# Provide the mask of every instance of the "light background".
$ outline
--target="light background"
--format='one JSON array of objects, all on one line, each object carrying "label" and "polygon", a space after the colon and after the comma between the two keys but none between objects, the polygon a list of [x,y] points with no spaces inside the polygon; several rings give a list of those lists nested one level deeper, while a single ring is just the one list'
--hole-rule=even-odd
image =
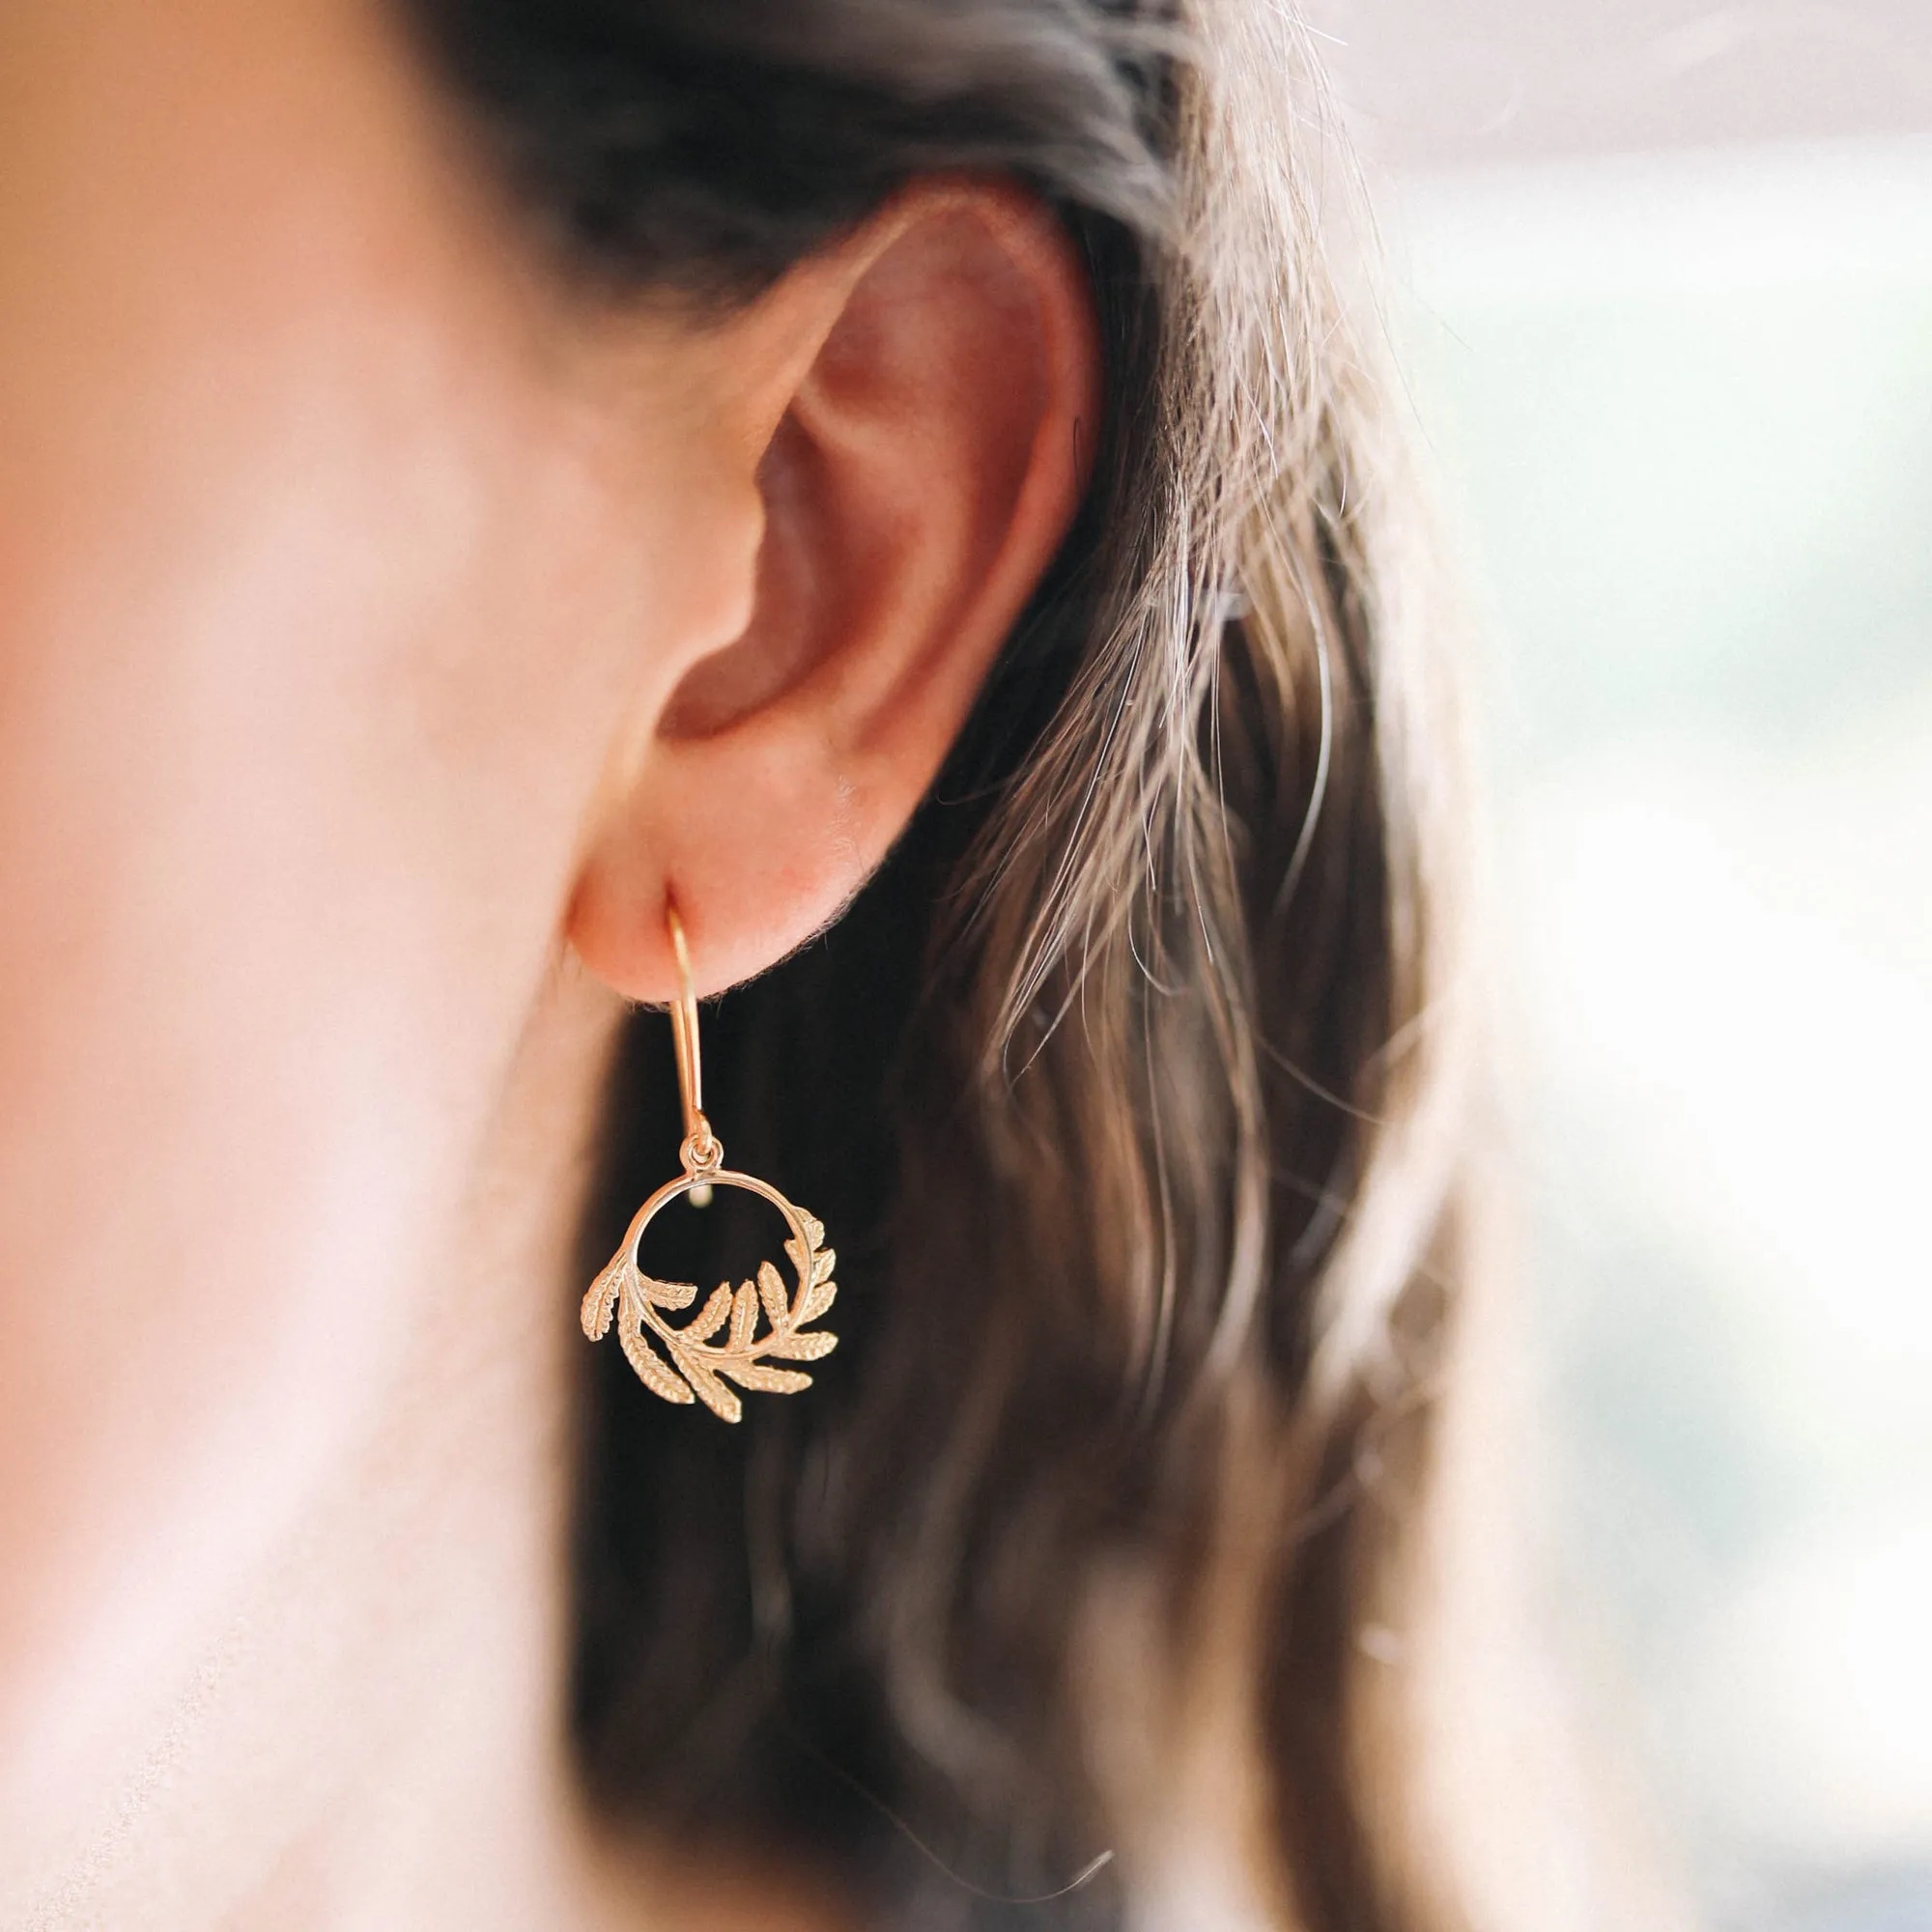
[{"label": "light background", "polygon": [[1531,1236],[1526,1264],[1569,1628],[1594,1720],[1636,1753],[1709,1923],[1729,1932],[1932,1932],[1932,0],[1713,8],[1667,0],[1335,0],[1314,8],[1378,185],[1397,288],[1393,320],[1488,634],[1488,745],[1519,1167]]}]

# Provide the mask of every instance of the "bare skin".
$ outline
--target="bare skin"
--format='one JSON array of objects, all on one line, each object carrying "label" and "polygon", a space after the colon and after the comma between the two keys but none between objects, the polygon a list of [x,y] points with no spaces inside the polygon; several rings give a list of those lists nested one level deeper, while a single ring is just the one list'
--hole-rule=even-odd
[{"label": "bare skin", "polygon": [[[533,261],[439,91],[373,0],[47,0],[0,13],[0,1925],[530,1927],[785,1920],[768,1890],[620,1858],[579,1816],[559,1738],[570,1229],[619,998],[666,996],[665,895],[676,894],[706,991],[761,970],[836,912],[904,824],[1076,503],[1076,422],[1093,412],[1096,359],[1079,270],[1050,224],[1009,189],[962,182],[919,187],[730,321],[700,327],[659,307],[589,310]],[[833,1923],[833,1907],[782,1887],[790,1923]]]}]

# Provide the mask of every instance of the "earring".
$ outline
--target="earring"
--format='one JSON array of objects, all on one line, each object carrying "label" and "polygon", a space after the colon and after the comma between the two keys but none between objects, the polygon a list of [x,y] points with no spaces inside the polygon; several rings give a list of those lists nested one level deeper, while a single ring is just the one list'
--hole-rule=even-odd
[{"label": "earring", "polygon": [[[590,1341],[602,1339],[615,1319],[624,1354],[647,1388],[670,1403],[691,1404],[696,1396],[726,1422],[741,1420],[741,1401],[725,1381],[747,1389],[791,1394],[810,1386],[810,1376],[769,1363],[815,1361],[838,1346],[835,1334],[807,1328],[831,1307],[838,1290],[831,1276],[836,1253],[823,1245],[823,1225],[760,1179],[724,1168],[723,1149],[702,1110],[697,1012],[684,931],[674,907],[667,904],[667,921],[681,985],[670,1011],[685,1129],[680,1152],[684,1173],[657,1189],[640,1207],[617,1253],[592,1284],[582,1303],[582,1323]],[[664,1318],[695,1302],[696,1285],[657,1280],[641,1270],[638,1255],[644,1231],[664,1207],[685,1195],[701,1208],[719,1185],[740,1188],[767,1200],[783,1216],[791,1233],[782,1247],[796,1274],[796,1289],[788,1292],[777,1265],[766,1260],[757,1269],[756,1284],[720,1285],[694,1319],[679,1328]]]}]

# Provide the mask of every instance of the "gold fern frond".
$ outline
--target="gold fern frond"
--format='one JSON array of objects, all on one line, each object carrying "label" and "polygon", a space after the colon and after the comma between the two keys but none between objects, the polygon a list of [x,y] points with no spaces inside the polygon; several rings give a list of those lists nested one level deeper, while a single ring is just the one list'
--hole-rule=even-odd
[{"label": "gold fern frond", "polygon": [[708,1341],[729,1320],[733,1305],[733,1295],[728,1286],[722,1284],[709,1298],[696,1318],[678,1334],[687,1345]]},{"label": "gold fern frond", "polygon": [[724,1421],[737,1423],[742,1417],[742,1406],[737,1396],[718,1379],[711,1363],[704,1358],[710,1351],[700,1349],[681,1349],[677,1350],[678,1364],[696,1395]]},{"label": "gold fern frond", "polygon": [[759,1350],[762,1354],[784,1360],[817,1360],[830,1353],[838,1345],[838,1337],[826,1331],[781,1333],[770,1337]]},{"label": "gold fern frond", "polygon": [[781,1393],[798,1392],[811,1386],[811,1378],[801,1373],[774,1368],[752,1362],[731,1362],[722,1365],[719,1372],[748,1389]]},{"label": "gold fern frond", "polygon": [[[727,1381],[747,1390],[790,1394],[810,1386],[811,1377],[773,1363],[816,1361],[837,1348],[836,1336],[808,1326],[830,1308],[838,1291],[832,1276],[837,1255],[823,1244],[824,1227],[814,1217],[782,1203],[795,1231],[782,1246],[797,1277],[795,1295],[772,1262],[760,1263],[754,1280],[720,1285],[684,1327],[673,1326],[664,1315],[690,1307],[697,1298],[695,1285],[658,1280],[643,1273],[636,1262],[640,1225],[584,1295],[582,1324],[593,1340],[608,1332],[614,1309],[625,1356],[645,1386],[665,1400],[686,1405],[699,1401],[725,1421],[741,1420],[742,1405]],[[726,1182],[769,1194],[763,1183],[725,1176]]]},{"label": "gold fern frond", "polygon": [[582,1300],[581,1322],[586,1337],[593,1341],[600,1340],[609,1330],[615,1307],[628,1283],[633,1265],[627,1251],[621,1252],[597,1277]]},{"label": "gold fern frond", "polygon": [[635,1315],[627,1306],[619,1321],[620,1342],[626,1358],[646,1387],[662,1398],[674,1404],[689,1405],[694,1399],[691,1388],[653,1350],[643,1332],[642,1302],[638,1302]]},{"label": "gold fern frond", "polygon": [[747,1281],[737,1291],[732,1309],[730,1331],[726,1347],[734,1355],[750,1350],[760,1305],[757,1291]]},{"label": "gold fern frond", "polygon": [[774,1329],[786,1325],[790,1319],[790,1309],[783,1283],[775,1265],[768,1261],[760,1264],[757,1276],[760,1294],[767,1317]]}]

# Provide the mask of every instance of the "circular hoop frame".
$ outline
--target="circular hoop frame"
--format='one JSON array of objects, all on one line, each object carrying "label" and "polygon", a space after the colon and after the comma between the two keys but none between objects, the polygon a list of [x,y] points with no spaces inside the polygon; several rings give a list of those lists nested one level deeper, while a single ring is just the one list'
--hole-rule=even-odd
[{"label": "circular hoop frame", "polygon": [[716,1166],[697,1166],[665,1183],[647,1198],[633,1218],[619,1253],[628,1255],[634,1266],[642,1272],[639,1250],[641,1238],[650,1222],[671,1202],[700,1186],[734,1187],[757,1195],[779,1209],[795,1238],[814,1245],[808,1237],[808,1229],[817,1229],[817,1238],[822,1238],[822,1226],[807,1215],[772,1185],[752,1175]]}]

